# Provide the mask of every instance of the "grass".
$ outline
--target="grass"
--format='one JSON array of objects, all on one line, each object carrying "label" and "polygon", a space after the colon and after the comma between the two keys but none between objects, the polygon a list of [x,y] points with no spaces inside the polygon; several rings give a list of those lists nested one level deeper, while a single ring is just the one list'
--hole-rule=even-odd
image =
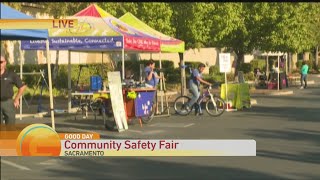
[{"label": "grass", "polygon": [[[41,92],[41,88],[39,86],[38,90],[36,87],[29,87],[25,89],[24,96],[26,99],[30,99],[33,95],[35,97],[33,98],[38,98],[40,96]],[[67,98],[67,90],[65,89],[60,89],[53,88],[52,92],[53,96],[53,97],[66,98]],[[42,96],[45,97],[49,97],[49,90],[46,88],[44,88],[42,92]],[[16,94],[18,90],[15,86],[14,89],[14,93]]]}]

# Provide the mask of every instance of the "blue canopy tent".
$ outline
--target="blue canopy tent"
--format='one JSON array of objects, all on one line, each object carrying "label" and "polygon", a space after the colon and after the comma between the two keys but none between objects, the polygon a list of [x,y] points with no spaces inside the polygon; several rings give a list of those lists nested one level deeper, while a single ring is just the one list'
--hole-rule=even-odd
[{"label": "blue canopy tent", "polygon": [[[1,39],[4,40],[26,40],[43,39],[47,39],[48,37],[48,30],[36,29],[23,29],[19,30],[13,29],[4,29],[2,30],[1,31]],[[16,10],[1,3],[1,19],[34,19],[34,18]]]},{"label": "blue canopy tent", "polygon": [[[51,64],[49,56],[49,44],[47,38],[48,40],[48,30],[46,29],[0,29],[0,40],[47,40],[46,46],[47,54],[48,73],[49,83],[50,103],[50,107],[52,124],[52,128],[55,129],[54,118],[53,98],[52,93],[52,88],[51,71],[50,64]],[[1,19],[34,19],[34,18],[16,10],[1,3]],[[22,72],[22,68],[23,56],[21,56],[20,61],[20,77],[22,78],[23,73]],[[21,119],[22,108],[22,104],[21,102],[20,111],[20,117]]]}]

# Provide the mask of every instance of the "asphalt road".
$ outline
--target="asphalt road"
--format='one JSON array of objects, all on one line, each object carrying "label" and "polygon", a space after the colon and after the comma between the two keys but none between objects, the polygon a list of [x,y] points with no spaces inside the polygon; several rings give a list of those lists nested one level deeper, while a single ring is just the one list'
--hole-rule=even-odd
[{"label": "asphalt road", "polygon": [[197,178],[202,179],[320,179],[320,102],[320,86],[315,86],[302,90],[294,89],[294,95],[278,96],[254,96],[258,103],[250,109],[236,112],[227,112],[220,117],[214,118],[207,115],[197,117],[192,114],[186,117],[173,115],[168,117],[154,119],[150,124],[141,127],[137,124],[129,126],[129,130],[121,133],[107,131],[103,129],[101,121],[85,120],[62,120],[66,117],[57,118],[57,131],[94,131],[100,133],[103,138],[121,138],[172,139],[254,139],[257,143],[257,157],[251,157],[61,157],[57,158],[47,157],[1,157],[1,180],[16,179],[55,179],[59,178],[66,179],[193,179]]}]

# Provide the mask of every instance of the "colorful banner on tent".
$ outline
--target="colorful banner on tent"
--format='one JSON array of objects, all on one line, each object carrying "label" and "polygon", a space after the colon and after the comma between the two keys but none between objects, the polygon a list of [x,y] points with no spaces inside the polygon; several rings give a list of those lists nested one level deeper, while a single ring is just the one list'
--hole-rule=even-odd
[{"label": "colorful banner on tent", "polygon": [[124,41],[125,49],[128,50],[145,51],[155,52],[159,52],[160,50],[160,41],[158,40],[148,38],[134,37],[130,36],[126,36],[124,37]]},{"label": "colorful banner on tent", "polygon": [[150,37],[149,35],[142,32],[132,27],[113,17],[106,17],[108,18],[104,18],[104,20],[108,26],[114,30],[115,31],[123,35],[124,37],[124,45],[126,50],[135,50],[148,51],[159,52],[160,50],[160,40],[157,38]]},{"label": "colorful banner on tent", "polygon": [[[85,50],[106,49],[119,49],[123,48],[122,37],[56,37],[54,38],[49,38],[49,48],[52,50],[68,49],[71,50]],[[44,40],[30,40],[28,41],[22,41],[21,45],[21,49],[28,50],[42,50],[46,49],[46,41]]]},{"label": "colorful banner on tent", "polygon": [[[73,16],[68,17],[65,19],[74,19],[78,20],[78,24],[73,29],[49,29],[49,46],[51,50],[97,50],[120,49],[139,51],[158,52],[160,51],[160,40],[157,38],[153,38],[134,28],[122,22],[95,5],[91,5]],[[22,49],[45,49],[45,41],[24,41],[22,44]]]},{"label": "colorful banner on tent", "polygon": [[182,41],[171,37],[161,33],[153,29],[130,13],[127,13],[118,19],[125,23],[140,31],[144,34],[148,36],[150,38],[155,38],[160,40],[161,42],[161,51],[164,52],[184,52],[185,50],[185,43]]}]

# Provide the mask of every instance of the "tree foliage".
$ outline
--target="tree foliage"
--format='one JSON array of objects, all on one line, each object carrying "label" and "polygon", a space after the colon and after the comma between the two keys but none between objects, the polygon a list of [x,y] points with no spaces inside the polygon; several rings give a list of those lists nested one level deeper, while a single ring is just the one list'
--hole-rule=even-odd
[{"label": "tree foliage", "polygon": [[76,3],[60,2],[45,2],[47,3],[43,3],[44,7],[44,11],[55,18],[65,17],[67,16],[71,16],[75,14],[85,8],[91,4],[89,3],[80,2]]},{"label": "tree foliage", "polygon": [[[238,57],[238,61],[242,62],[244,54],[251,53],[253,49],[258,49],[262,51],[300,52],[307,51],[320,44],[320,3],[288,3],[284,2],[278,3],[259,2],[233,3],[220,3],[216,2],[204,3],[198,2],[194,3],[176,2],[169,3],[161,2],[100,2],[96,4],[117,18],[129,11],[151,27],[163,33],[185,41],[186,49],[192,48],[211,47],[223,48],[227,51],[236,53]],[[68,3],[64,2],[50,3],[41,3],[45,6],[45,11],[56,18],[66,16],[72,15],[90,5],[90,3],[81,2],[77,3]],[[19,10],[21,7],[21,3],[5,3]]]},{"label": "tree foliage", "polygon": [[[194,45],[198,42],[196,42],[191,30],[189,28],[192,22],[192,3],[188,3],[176,2],[170,4],[173,11],[173,13],[171,21],[172,26],[176,28],[175,34],[174,37],[185,41],[185,43],[186,49],[194,47]],[[188,39],[187,41],[185,40]]]},{"label": "tree foliage", "polygon": [[120,17],[121,16],[127,12],[129,12],[133,14],[136,14],[138,10],[138,5],[137,3],[129,2],[120,3],[118,2],[100,2],[102,3],[97,3],[98,7],[99,6],[106,11],[112,15],[116,17]]},{"label": "tree foliage", "polygon": [[4,2],[2,3],[13,8],[17,10],[20,10],[22,6],[22,3],[16,3],[8,2]]},{"label": "tree foliage", "polygon": [[175,31],[175,26],[174,28],[171,24],[171,20],[173,12],[170,5],[168,3],[149,2],[145,3],[138,3],[138,10],[136,16],[151,27],[163,33],[171,36],[173,35]]}]

